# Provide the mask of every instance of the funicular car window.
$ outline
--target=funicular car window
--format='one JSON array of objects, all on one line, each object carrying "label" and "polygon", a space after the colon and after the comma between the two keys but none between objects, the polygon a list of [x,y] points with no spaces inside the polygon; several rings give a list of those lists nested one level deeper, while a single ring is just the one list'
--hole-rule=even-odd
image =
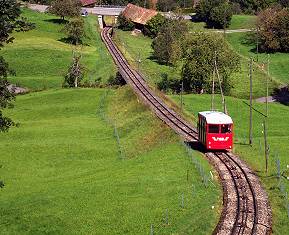
[{"label": "funicular car window", "polygon": [[222,126],[221,124],[221,133],[231,133],[231,125],[227,124],[223,124]]},{"label": "funicular car window", "polygon": [[219,125],[209,125],[209,133],[219,133]]}]

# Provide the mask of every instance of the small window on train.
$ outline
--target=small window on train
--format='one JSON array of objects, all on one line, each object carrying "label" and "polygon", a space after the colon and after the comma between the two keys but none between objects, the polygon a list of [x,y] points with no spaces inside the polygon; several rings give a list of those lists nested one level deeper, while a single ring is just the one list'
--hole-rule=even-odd
[{"label": "small window on train", "polygon": [[231,133],[231,125],[227,124],[223,124],[222,126],[221,124],[221,133]]},{"label": "small window on train", "polygon": [[219,133],[219,125],[209,125],[209,133]]}]

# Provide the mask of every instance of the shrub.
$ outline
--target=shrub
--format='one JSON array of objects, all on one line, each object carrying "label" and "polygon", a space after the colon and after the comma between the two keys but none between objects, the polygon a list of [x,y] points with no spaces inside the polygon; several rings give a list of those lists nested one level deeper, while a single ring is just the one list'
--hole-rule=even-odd
[{"label": "shrub", "polygon": [[130,31],[134,29],[134,23],[129,19],[128,19],[121,13],[118,17],[117,21],[118,23],[118,28],[119,28],[125,31]]}]

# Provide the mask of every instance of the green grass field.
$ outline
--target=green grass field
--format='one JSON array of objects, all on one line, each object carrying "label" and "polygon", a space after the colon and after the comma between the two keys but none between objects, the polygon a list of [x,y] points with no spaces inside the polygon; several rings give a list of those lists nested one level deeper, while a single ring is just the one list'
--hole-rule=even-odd
[{"label": "green grass field", "polygon": [[[148,234],[152,223],[156,234],[180,233],[185,234],[210,234],[218,221],[221,198],[221,191],[215,178],[207,187],[202,182],[201,177],[176,136],[162,122],[155,118],[147,108],[138,103],[134,94],[129,89],[125,88],[117,91],[109,91],[109,95],[104,99],[105,89],[91,89],[52,90],[33,93],[17,97],[15,108],[6,112],[21,125],[17,128],[13,128],[7,133],[2,133],[0,142],[1,160],[0,176],[5,185],[0,191],[0,207],[1,233],[8,234]],[[193,151],[193,158],[197,158],[208,176],[211,166],[197,153]],[[124,154],[120,158],[112,124],[116,124],[120,138],[120,144]],[[101,116],[105,112],[111,123],[106,122]],[[183,195],[184,208],[181,208]],[[168,209],[168,218],[165,214]]]},{"label": "green grass field", "polygon": [[[279,83],[288,84],[289,82],[289,65],[288,67],[289,59],[289,54],[287,53],[274,53],[269,55],[270,67],[270,75],[273,80]],[[255,45],[249,44],[246,41],[246,33],[234,33],[226,35],[227,39],[234,49],[240,53],[244,58],[248,58],[252,57],[256,62],[257,58],[257,54],[253,51],[255,51]],[[264,67],[264,70],[267,70],[268,55],[265,53],[259,53],[258,56],[258,65]]]},{"label": "green grass field", "polygon": [[[256,112],[253,112],[253,147],[249,146],[248,143],[249,111],[249,107],[243,103],[248,101],[230,97],[226,97],[227,104],[229,115],[232,116],[234,122],[235,136],[235,146],[234,151],[252,167],[257,173],[269,194],[271,205],[273,209],[273,232],[276,234],[286,234],[288,231],[288,221],[286,203],[280,192],[278,187],[277,172],[275,158],[279,158],[281,165],[281,171],[284,171],[285,176],[289,176],[289,172],[286,168],[289,163],[288,156],[289,128],[287,118],[289,115],[289,107],[278,104],[269,104],[268,135],[268,143],[270,147],[269,166],[269,172],[266,176],[265,169],[264,142],[263,125],[262,127],[263,117]],[[210,110],[211,100],[210,95],[184,95],[184,106],[186,111],[195,117],[194,121],[196,125],[196,119],[198,111]],[[265,113],[265,104],[254,103],[254,107],[261,112]],[[217,96],[216,101],[218,110],[222,111],[221,105],[221,98]],[[288,181],[282,177],[285,183],[285,187],[288,193],[289,191],[289,186]],[[176,103],[180,103],[180,96],[172,96]]]},{"label": "green grass field", "polygon": [[233,15],[231,22],[231,23],[228,29],[232,30],[237,29],[248,29],[255,28],[255,26],[256,16],[250,15]]},{"label": "green grass field", "polygon": [[[16,77],[10,77],[11,82],[19,84],[21,86],[27,87],[33,90],[38,90],[50,88],[56,88],[61,87],[63,81],[63,77],[67,72],[68,67],[71,63],[73,46],[60,40],[66,37],[61,31],[63,24],[55,23],[58,17],[47,14],[39,13],[24,8],[22,15],[32,22],[36,24],[36,29],[26,32],[14,33],[15,39],[13,43],[7,45],[0,52],[9,63],[12,69],[16,70]],[[84,41],[85,46],[76,48],[83,54],[82,62],[86,69],[85,79],[92,82],[101,77],[103,84],[110,76],[114,76],[116,71],[111,58],[101,41],[98,31],[96,16],[90,16],[85,18],[85,30],[86,34]]]},{"label": "green grass field", "polygon": [[[132,65],[137,69],[139,68],[141,72],[146,76],[146,78],[151,85],[155,86],[156,83],[161,80],[161,74],[166,73],[169,77],[180,78],[181,69],[181,65],[174,67],[162,65],[151,59],[152,51],[151,44],[152,40],[150,38],[142,36],[143,35],[134,36],[129,32],[125,32],[117,29],[115,36],[115,40],[125,56]],[[241,67],[239,72],[234,73],[231,77],[231,82],[233,86],[231,91],[231,95],[236,97],[243,98],[249,98],[249,60],[243,56],[241,59]],[[261,97],[266,95],[266,88],[265,84],[266,80],[266,75],[264,71],[261,71],[259,67],[255,66],[254,69],[254,81],[253,79],[254,92],[253,96],[256,98]],[[279,85],[274,81],[270,81],[269,84],[270,91]],[[140,66],[137,62],[140,57],[141,61]]]}]

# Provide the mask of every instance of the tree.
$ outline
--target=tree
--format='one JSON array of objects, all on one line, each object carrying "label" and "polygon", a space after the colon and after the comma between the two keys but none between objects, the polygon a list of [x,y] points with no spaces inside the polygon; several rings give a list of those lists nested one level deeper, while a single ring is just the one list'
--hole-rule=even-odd
[{"label": "tree", "polygon": [[147,23],[144,28],[144,33],[149,36],[153,38],[155,38],[159,32],[161,28],[165,24],[166,20],[166,18],[162,15],[158,13],[157,15],[150,19]]},{"label": "tree", "polygon": [[183,19],[179,18],[177,19],[173,19],[167,20],[163,27],[161,29],[157,36],[152,43],[153,52],[153,56],[161,63],[170,64],[175,65],[180,58],[182,58],[185,48],[186,36],[188,32],[187,24]]},{"label": "tree", "polygon": [[74,45],[75,43],[76,45],[80,43],[82,38],[84,35],[84,20],[81,18],[79,17],[71,19],[64,27],[63,30]]},{"label": "tree", "polygon": [[80,83],[84,76],[84,66],[80,63],[81,57],[81,55],[77,55],[77,53],[73,52],[73,55],[72,62],[65,77],[65,84],[66,84],[70,87],[78,87]]},{"label": "tree", "polygon": [[196,17],[198,20],[206,22],[207,26],[211,28],[213,27],[216,28],[225,28],[229,26],[230,24],[233,13],[232,7],[230,3],[226,0],[201,0],[197,6],[196,11]]},{"label": "tree", "polygon": [[[31,29],[34,25],[26,22],[25,22],[23,18],[19,18],[21,13],[20,9],[20,5],[18,4],[16,0],[0,0],[0,49],[5,45],[5,43],[12,43],[14,38],[10,36],[13,31],[25,31]],[[3,109],[9,107],[13,107],[12,102],[14,99],[14,94],[8,90],[9,83],[7,79],[8,74],[12,72],[9,68],[8,64],[2,56],[0,56],[0,132],[7,131],[12,126],[16,124],[9,118],[3,115]]]},{"label": "tree", "polygon": [[54,14],[61,17],[64,22],[65,17],[71,17],[80,16],[81,12],[81,4],[79,0],[55,0],[53,1],[52,1],[50,6],[48,10],[51,14]]},{"label": "tree", "polygon": [[157,9],[161,11],[166,12],[174,10],[178,7],[178,3],[177,5],[176,1],[172,0],[158,0],[157,5]]},{"label": "tree", "polygon": [[119,28],[125,31],[130,31],[134,29],[134,23],[129,19],[128,19],[121,13],[118,17],[117,21],[118,23],[118,28]]},{"label": "tree", "polygon": [[283,52],[289,52],[289,8],[283,8],[283,9],[279,6],[269,8],[260,12],[257,19],[257,27],[259,28],[258,32],[259,41],[260,45],[259,46],[261,50],[268,52],[274,52],[278,51]]},{"label": "tree", "polygon": [[217,64],[217,65],[220,76],[222,79],[222,87],[225,94],[229,94],[231,85],[229,81],[229,77],[231,73],[235,71],[239,68],[240,60],[238,55],[229,47],[227,43],[221,35],[208,33],[196,33],[191,36],[188,43],[188,49],[186,52],[184,63],[182,70],[182,77],[185,91],[190,92],[192,91],[196,93],[205,92],[209,93],[211,90],[212,77],[215,65],[215,59]]}]

